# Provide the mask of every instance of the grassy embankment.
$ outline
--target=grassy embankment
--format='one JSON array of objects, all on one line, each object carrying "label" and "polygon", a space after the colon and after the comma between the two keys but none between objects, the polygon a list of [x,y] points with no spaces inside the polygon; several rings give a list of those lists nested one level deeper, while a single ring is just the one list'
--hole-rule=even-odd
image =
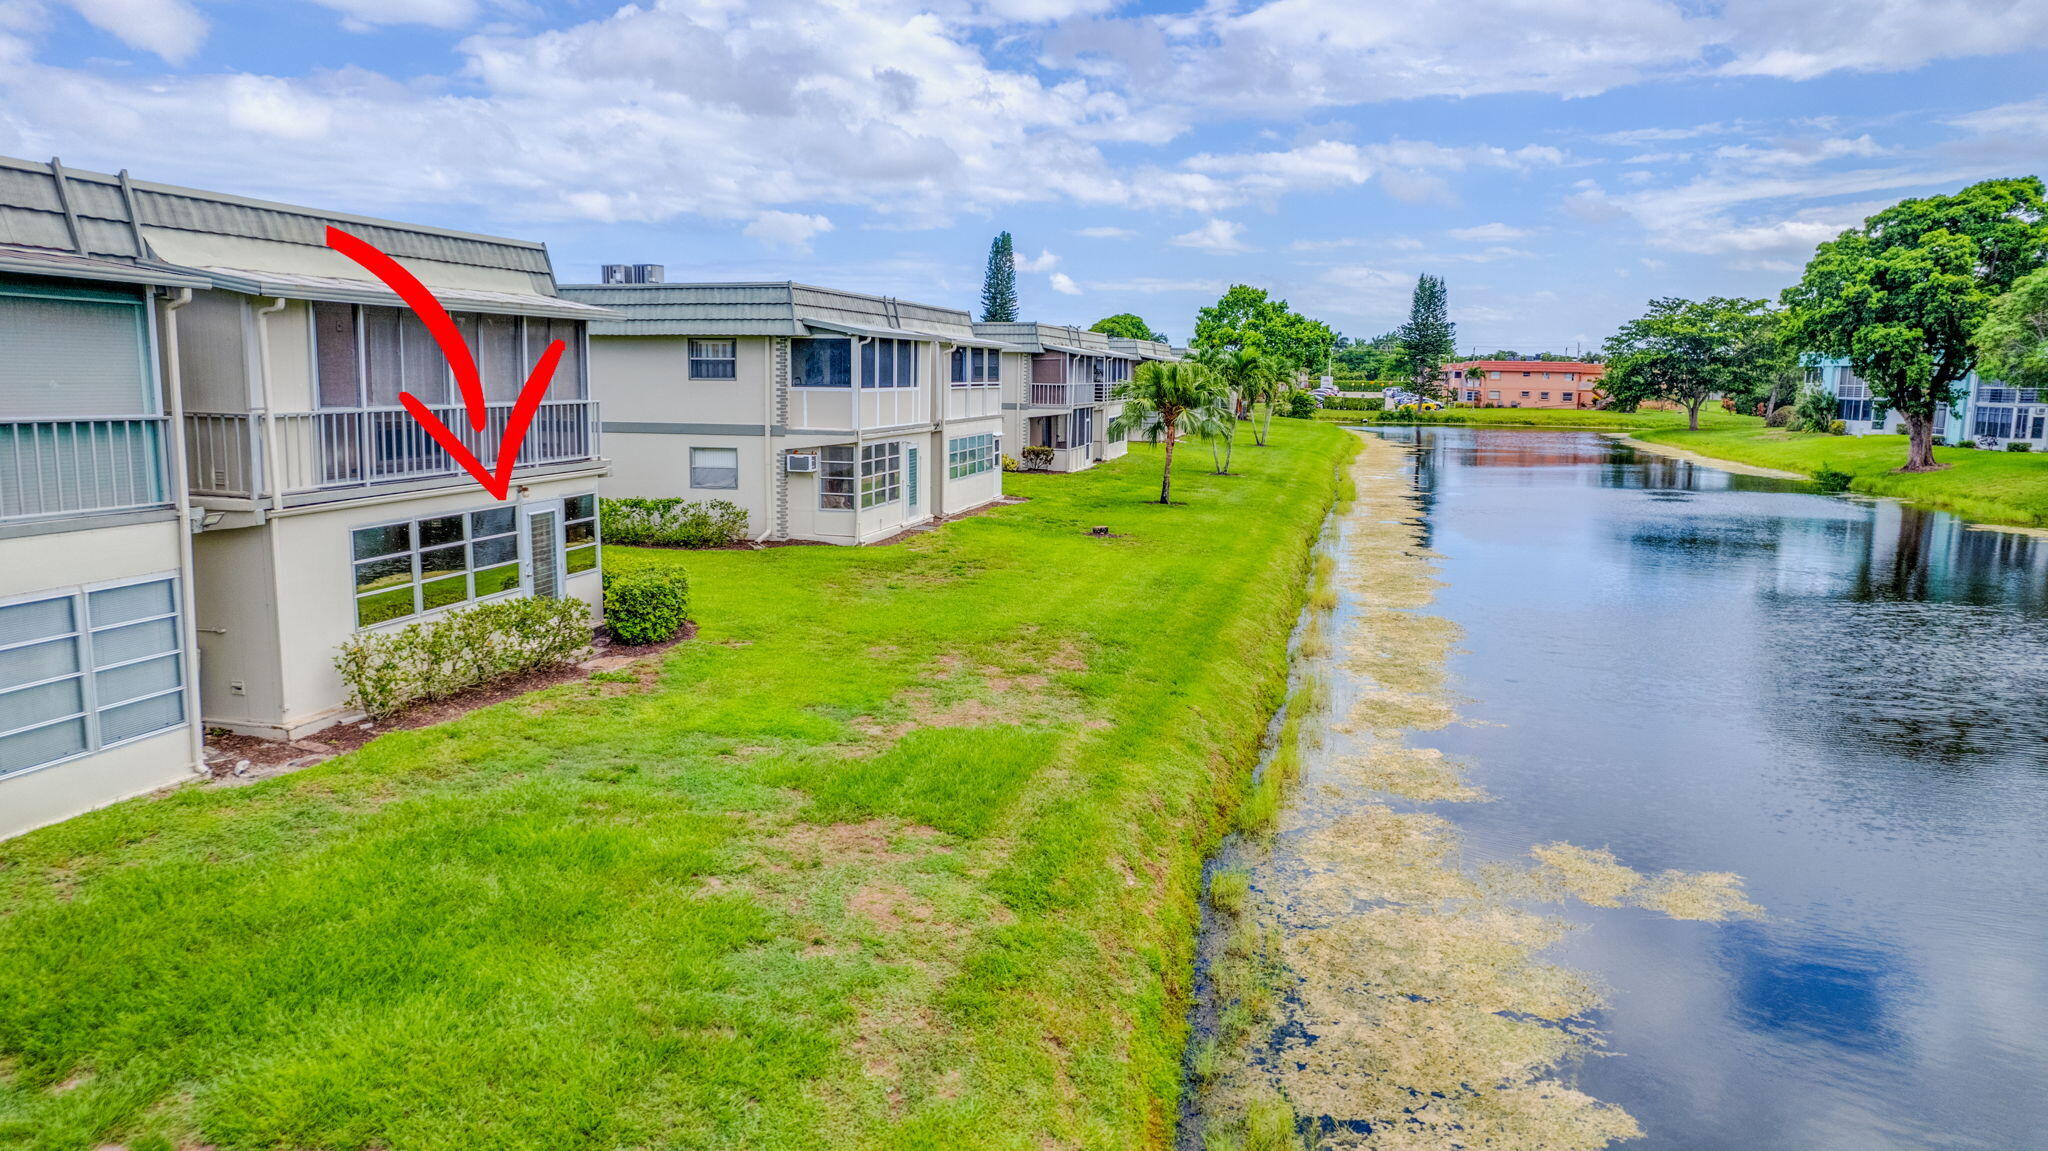
[{"label": "grassy embankment", "polygon": [[[1413,421],[1426,424],[1613,430],[1686,429],[1688,420],[1684,411],[1642,411],[1633,413],[1593,410],[1512,408],[1450,408],[1427,414],[1432,418]],[[1764,426],[1760,418],[1730,414],[1712,406],[1700,411],[1701,429]],[[1399,424],[1411,421],[1376,419],[1379,413],[1327,409],[1318,411],[1317,419],[1349,424],[1376,425],[1384,422]]]},{"label": "grassy embankment", "polygon": [[1200,859],[1234,818],[1263,726],[1285,691],[1285,637],[1304,596],[1311,541],[1355,439],[1331,425],[1278,421],[1272,448],[1240,447],[1241,477],[1209,477],[1206,451],[1180,452],[1176,508],[1142,502],[1158,482],[1153,448],[1081,475],[1008,477],[1030,500],[888,548],[686,553],[609,549],[613,568],[675,564],[690,570],[702,632],[646,670],[548,689],[437,727],[389,734],[351,756],[242,788],[189,788],[116,806],[0,845],[0,1147],[167,1150],[188,1145],[370,1149],[1164,1147],[1174,1115]]},{"label": "grassy embankment", "polygon": [[1657,430],[1635,433],[1642,440],[1679,447],[1706,456],[1811,475],[1823,467],[1849,474],[1851,491],[1906,498],[1983,522],[2029,526],[2048,526],[2048,455],[1958,448],[1935,448],[1936,459],[1950,467],[1929,473],[1898,473],[1908,451],[1905,436],[1830,436],[1756,427],[1743,429]]}]

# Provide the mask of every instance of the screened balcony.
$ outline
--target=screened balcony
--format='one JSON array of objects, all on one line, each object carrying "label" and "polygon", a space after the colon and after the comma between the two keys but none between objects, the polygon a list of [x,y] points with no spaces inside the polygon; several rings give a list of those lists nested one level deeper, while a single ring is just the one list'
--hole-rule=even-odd
[{"label": "screened balcony", "polygon": [[[189,483],[194,496],[254,499],[430,481],[468,474],[403,407],[280,412],[270,419],[259,413],[187,413],[185,423]],[[599,456],[599,407],[593,400],[543,401],[536,413],[515,459],[519,469],[589,461]],[[488,469],[495,470],[499,447],[514,404],[487,404],[485,429],[475,432],[462,405],[436,405],[430,409]]]},{"label": "screened balcony", "polygon": [[98,514],[163,506],[170,500],[164,483],[163,420],[159,417],[79,419],[0,419],[0,520]]},{"label": "screened balcony", "polygon": [[142,296],[133,290],[35,284],[0,280],[0,521],[67,518],[168,506],[166,442]]}]

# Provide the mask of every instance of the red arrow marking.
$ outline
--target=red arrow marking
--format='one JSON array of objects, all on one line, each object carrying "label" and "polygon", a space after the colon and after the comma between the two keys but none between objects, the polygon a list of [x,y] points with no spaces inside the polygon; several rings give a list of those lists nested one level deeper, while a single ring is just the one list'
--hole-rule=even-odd
[{"label": "red arrow marking", "polygon": [[421,282],[389,256],[364,240],[330,225],[326,230],[326,244],[364,267],[398,294],[425,325],[434,337],[457,380],[473,429],[483,431],[486,424],[485,399],[479,373],[469,349],[445,309]]},{"label": "red arrow marking", "polygon": [[[327,244],[359,263],[398,294],[433,334],[460,387],[473,429],[482,432],[488,420],[481,379],[470,351],[445,309],[426,287],[385,253],[359,238],[331,226],[327,230]],[[520,448],[567,347],[563,341],[552,341],[530,373],[516,401],[499,445],[495,470],[487,470],[475,454],[419,399],[407,391],[400,394],[401,404],[414,420],[497,500],[506,500]]]}]

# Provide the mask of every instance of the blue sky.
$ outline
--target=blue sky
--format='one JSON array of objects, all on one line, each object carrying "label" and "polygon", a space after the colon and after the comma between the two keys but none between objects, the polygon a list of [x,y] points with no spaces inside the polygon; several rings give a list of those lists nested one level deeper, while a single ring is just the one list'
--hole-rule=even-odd
[{"label": "blue sky", "polygon": [[1233,281],[1260,284],[1355,337],[1398,324],[1418,272],[1445,276],[1463,345],[1536,351],[1595,344],[1654,295],[1776,295],[1819,241],[1888,202],[1993,176],[2048,172],[2048,3],[1950,0],[1666,2],[1662,0],[1241,0],[1178,5],[1097,0],[783,0],[538,4],[515,0],[0,0],[0,152],[184,184],[548,241],[562,281],[591,280],[602,262],[662,262],[672,280],[795,279],[972,308],[990,235],[1015,233],[1025,315],[1063,324],[1128,310],[1185,339],[1195,310]]}]

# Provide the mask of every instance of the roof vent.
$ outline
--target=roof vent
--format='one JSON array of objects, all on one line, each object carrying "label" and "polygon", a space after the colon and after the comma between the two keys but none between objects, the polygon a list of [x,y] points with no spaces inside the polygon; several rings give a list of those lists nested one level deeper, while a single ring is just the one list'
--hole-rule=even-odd
[{"label": "roof vent", "polygon": [[607,284],[658,284],[664,282],[665,266],[658,264],[607,264],[602,266],[602,283]]}]

